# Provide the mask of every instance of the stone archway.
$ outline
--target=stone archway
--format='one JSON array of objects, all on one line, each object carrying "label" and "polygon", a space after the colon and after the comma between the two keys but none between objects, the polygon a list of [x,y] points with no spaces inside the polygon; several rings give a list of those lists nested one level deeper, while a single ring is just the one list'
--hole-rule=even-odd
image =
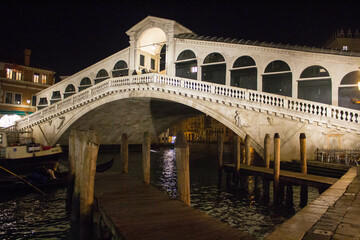
[{"label": "stone archway", "polygon": [[166,33],[161,29],[156,27],[152,27],[144,31],[140,36],[137,42],[136,60],[136,70],[142,73],[156,72],[156,73],[160,72],[160,65],[161,57],[166,57],[160,52],[167,41]]}]

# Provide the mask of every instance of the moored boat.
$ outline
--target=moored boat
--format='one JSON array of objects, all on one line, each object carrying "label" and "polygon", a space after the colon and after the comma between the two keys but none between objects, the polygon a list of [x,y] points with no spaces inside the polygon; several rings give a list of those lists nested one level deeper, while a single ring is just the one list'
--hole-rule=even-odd
[{"label": "moored boat", "polygon": [[32,132],[21,131],[0,129],[0,166],[14,170],[15,169],[20,169],[25,170],[29,167],[37,167],[47,163],[56,161],[63,151],[60,145],[50,146],[44,146],[40,144],[34,142],[32,136]]}]

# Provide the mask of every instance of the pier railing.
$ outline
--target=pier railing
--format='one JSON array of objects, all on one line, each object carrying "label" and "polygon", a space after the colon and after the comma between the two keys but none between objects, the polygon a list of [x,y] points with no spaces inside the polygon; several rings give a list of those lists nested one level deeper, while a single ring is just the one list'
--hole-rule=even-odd
[{"label": "pier railing", "polygon": [[[38,122],[70,110],[87,103],[124,89],[135,90],[140,84],[152,85],[156,89],[169,90],[169,94],[174,93],[178,94],[182,93],[187,96],[231,105],[240,107],[240,106],[263,112],[273,113],[277,115],[282,115],[294,119],[300,119],[300,121],[307,121],[310,123],[325,124],[334,126],[348,130],[360,131],[360,111],[346,108],[283,96],[262,92],[200,81],[158,74],[144,74],[115,78],[111,78],[97,84],[73,95],[61,101],[55,103],[17,121],[17,129],[23,129],[38,124]],[[137,89],[144,91],[149,90],[153,91],[154,88],[138,88]]]},{"label": "pier railing", "polygon": [[316,160],[319,161],[329,163],[343,164],[346,165],[357,166],[360,162],[360,150],[356,149],[316,149],[315,153],[316,157]]}]

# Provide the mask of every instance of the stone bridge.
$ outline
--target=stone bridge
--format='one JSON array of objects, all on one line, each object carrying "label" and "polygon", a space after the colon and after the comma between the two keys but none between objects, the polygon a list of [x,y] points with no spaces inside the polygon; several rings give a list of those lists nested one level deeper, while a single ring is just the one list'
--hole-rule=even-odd
[{"label": "stone bridge", "polygon": [[180,120],[202,113],[206,114],[222,123],[242,138],[247,134],[251,137],[251,147],[262,156],[263,152],[263,140],[267,132],[272,138],[275,132],[279,133],[281,138],[281,160],[299,159],[299,133],[305,133],[307,137],[307,157],[312,159],[316,148],[334,148],[351,149],[360,148],[359,138],[360,128],[360,111],[346,108],[241,88],[154,73],[147,74],[110,78],[59,101],[24,118],[17,122],[17,128],[21,130],[32,129],[37,141],[51,145],[56,143],[67,144],[69,134],[71,129],[95,129],[99,131],[101,144],[120,144],[122,133],[128,133],[129,143],[141,143],[144,130],[149,132],[153,139]]}]

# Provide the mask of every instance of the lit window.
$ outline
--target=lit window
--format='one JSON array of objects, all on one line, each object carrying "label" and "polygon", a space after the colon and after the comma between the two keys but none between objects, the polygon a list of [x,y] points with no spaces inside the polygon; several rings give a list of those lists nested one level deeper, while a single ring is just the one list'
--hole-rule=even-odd
[{"label": "lit window", "polygon": [[46,75],[42,75],[41,78],[41,82],[42,84],[46,84],[47,83],[46,79],[47,81],[47,76]]},{"label": "lit window", "polygon": [[17,80],[21,81],[22,79],[22,73],[18,71],[16,71],[16,80]]},{"label": "lit window", "polygon": [[13,72],[9,69],[7,69],[7,77],[8,79],[12,79],[12,76]]},{"label": "lit window", "polygon": [[12,79],[21,81],[22,79],[22,72],[14,69],[8,69],[7,67],[6,71],[7,70],[6,76],[8,79]]},{"label": "lit window", "polygon": [[21,105],[22,101],[21,97],[22,99],[22,95],[19,93],[15,93],[14,97],[15,99],[14,104]]},{"label": "lit window", "polygon": [[39,83],[39,74],[35,73],[34,74],[34,78],[33,79],[34,83]]},{"label": "lit window", "polygon": [[343,50],[342,48],[343,51],[348,51],[348,46],[343,46]]},{"label": "lit window", "polygon": [[193,66],[192,68],[191,66],[191,72],[193,73],[198,72],[198,67],[197,66]]}]

